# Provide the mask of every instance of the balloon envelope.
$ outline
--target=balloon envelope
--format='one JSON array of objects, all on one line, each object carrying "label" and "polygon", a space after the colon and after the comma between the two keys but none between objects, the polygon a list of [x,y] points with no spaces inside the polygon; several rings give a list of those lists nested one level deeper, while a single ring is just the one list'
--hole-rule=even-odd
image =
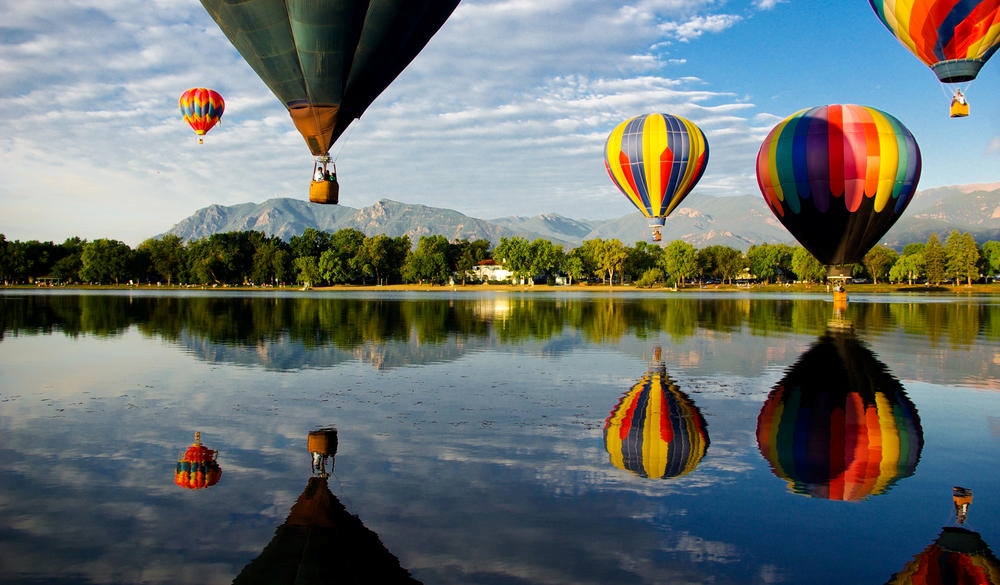
[{"label": "balloon envelope", "polygon": [[358,118],[418,54],[451,14],[460,0],[249,0],[237,2],[230,0],[202,0],[202,4],[245,60],[289,111],[294,123],[314,155],[323,157],[353,119]]},{"label": "balloon envelope", "polygon": [[759,149],[756,167],[758,185],[771,211],[796,239],[824,265],[836,266],[860,262],[868,251],[891,228],[909,204],[916,189],[921,169],[920,151],[912,134],[894,117],[877,109],[855,105],[827,105],[804,110],[790,116],[773,128]]},{"label": "balloon envelope", "polygon": [[987,544],[977,532],[958,527],[945,527],[937,539],[889,580],[888,585],[1000,585],[1000,563]]},{"label": "balloon envelope", "polygon": [[941,82],[954,83],[969,81],[975,78],[981,68],[1000,46],[1000,0],[869,0],[871,6],[881,21],[898,40],[912,53],[935,72]]},{"label": "balloon envelope", "polygon": [[606,419],[604,430],[605,444],[613,465],[641,476],[651,478],[670,478],[682,476],[695,469],[707,451],[709,440],[706,423],[697,407],[673,382],[662,368],[651,368],[629,392],[625,394]]},{"label": "balloon envelope", "polygon": [[646,217],[652,219],[651,225],[663,225],[665,219],[694,188],[706,169],[709,151],[707,139],[701,129],[689,120],[669,114],[653,113],[631,118],[618,125],[607,138],[605,149],[605,167],[613,182],[625,196]]},{"label": "balloon envelope", "polygon": [[200,441],[200,433],[196,433],[195,440],[178,460],[175,470],[175,484],[188,489],[201,489],[215,485],[221,477],[222,471],[216,459],[217,451],[206,448]]},{"label": "balloon envelope", "polygon": [[218,92],[205,88],[191,88],[182,93],[179,99],[179,109],[185,121],[189,124],[196,134],[200,136],[204,135],[219,122],[224,112],[225,106],[224,100]]},{"label": "balloon envelope", "polygon": [[758,448],[777,476],[788,481],[792,492],[833,500],[859,500],[884,492],[897,481],[914,473],[922,450],[923,434],[916,408],[904,393],[902,386],[872,352],[851,335],[837,333],[824,336],[802,355],[770,393],[758,417],[757,432]]}]

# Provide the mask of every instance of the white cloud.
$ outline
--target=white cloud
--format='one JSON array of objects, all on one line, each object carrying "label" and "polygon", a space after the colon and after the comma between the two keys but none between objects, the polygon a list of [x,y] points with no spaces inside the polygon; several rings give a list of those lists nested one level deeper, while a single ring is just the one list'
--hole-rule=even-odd
[{"label": "white cloud", "polygon": [[[748,36],[749,27],[769,25],[792,9],[774,1],[741,3],[706,0],[639,0],[622,4],[596,0],[464,0],[431,43],[335,145],[344,204],[359,208],[384,198],[450,208],[481,217],[555,212],[590,217],[613,217],[630,212],[604,173],[601,152],[608,131],[621,120],[644,112],[662,111],[688,117],[703,127],[711,142],[711,163],[698,189],[709,194],[753,193],[756,187],[751,163],[760,141],[777,120],[800,106],[783,103],[800,90],[772,72],[784,62],[780,55],[716,51],[731,35]],[[56,0],[44,3],[0,4],[0,154],[0,231],[10,238],[121,237],[130,243],[160,232],[204,206],[262,200],[276,196],[304,197],[312,159],[281,105],[235,51],[196,0],[145,2],[134,1]],[[224,94],[228,107],[221,123],[200,147],[177,113],[177,95],[192,86],[210,86]],[[751,56],[762,80],[759,88],[735,87],[733,80]],[[74,203],[66,204],[68,176],[59,181],[59,168],[73,177]],[[760,91],[781,116],[760,108]],[[717,55],[705,67],[707,50]]]}]

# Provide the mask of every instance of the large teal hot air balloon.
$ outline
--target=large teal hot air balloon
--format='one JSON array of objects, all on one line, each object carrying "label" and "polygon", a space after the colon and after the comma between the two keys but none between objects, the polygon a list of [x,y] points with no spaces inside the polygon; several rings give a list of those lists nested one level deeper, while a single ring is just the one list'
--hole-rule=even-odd
[{"label": "large teal hot air balloon", "polygon": [[421,51],[458,5],[459,0],[201,0],[203,5],[242,56],[289,111],[295,125],[305,140],[312,154],[326,162],[330,148],[353,120],[359,117]]},{"label": "large teal hot air balloon", "polygon": [[605,148],[605,167],[612,180],[626,198],[648,219],[653,231],[652,241],[661,241],[660,228],[665,224],[665,219],[693,189],[707,168],[709,150],[707,140],[702,130],[691,121],[675,115],[655,113],[633,117],[619,124],[608,137]]},{"label": "large teal hot air balloon", "polygon": [[868,251],[892,226],[904,211],[915,193],[921,169],[920,151],[912,134],[894,117],[877,109],[858,105],[828,105],[802,110],[790,116],[773,128],[760,147],[756,167],[758,185],[771,211],[797,240],[835,275],[851,269],[847,265],[860,262]]}]

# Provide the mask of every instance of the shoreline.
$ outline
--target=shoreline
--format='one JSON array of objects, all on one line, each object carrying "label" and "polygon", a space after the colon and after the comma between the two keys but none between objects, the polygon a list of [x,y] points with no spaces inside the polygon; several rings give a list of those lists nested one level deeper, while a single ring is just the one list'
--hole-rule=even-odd
[{"label": "shoreline", "polygon": [[[0,290],[223,290],[255,292],[280,291],[339,292],[491,292],[530,293],[620,293],[673,294],[716,292],[759,292],[774,293],[783,292],[832,294],[832,288],[817,284],[715,285],[690,285],[676,288],[668,287],[639,288],[629,285],[580,284],[566,285],[461,284],[449,285],[411,284],[379,285],[339,285],[304,288],[297,286],[275,286],[145,285],[66,285],[46,286],[28,285],[0,285]],[[924,285],[866,284],[852,284],[847,287],[848,294],[910,293],[963,295],[968,294],[1000,294],[1000,283],[985,284],[928,286]]]}]

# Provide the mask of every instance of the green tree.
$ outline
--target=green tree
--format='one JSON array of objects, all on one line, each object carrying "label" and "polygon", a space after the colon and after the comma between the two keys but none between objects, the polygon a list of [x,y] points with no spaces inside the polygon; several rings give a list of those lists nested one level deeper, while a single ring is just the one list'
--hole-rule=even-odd
[{"label": "green tree", "polygon": [[275,235],[270,237],[261,237],[255,242],[250,275],[250,280],[258,285],[269,284],[276,286],[289,280],[292,266],[290,259],[291,254],[289,245]]},{"label": "green tree", "polygon": [[103,284],[112,283],[118,284],[127,279],[127,268],[132,251],[127,244],[116,240],[106,239],[98,239],[84,245],[81,255],[81,264],[80,277],[85,281]]},{"label": "green tree", "polygon": [[60,247],[61,251],[60,258],[56,260],[52,267],[51,276],[58,278],[63,281],[74,282],[80,280],[79,274],[82,267],[82,252],[86,241],[78,237],[72,237],[66,239]]},{"label": "green tree", "polygon": [[660,266],[663,253],[663,249],[660,245],[644,241],[637,241],[634,246],[628,249],[628,256],[624,266],[623,271],[634,279],[642,276],[652,269]]},{"label": "green tree", "polygon": [[148,255],[151,267],[159,277],[166,281],[168,286],[176,281],[185,264],[186,249],[180,237],[174,234],[165,234],[161,239],[147,239],[139,245],[138,250]]},{"label": "green tree", "polygon": [[518,236],[508,238],[502,237],[500,243],[493,249],[493,258],[499,262],[518,279],[524,279],[531,276],[532,262],[530,244],[525,238]]},{"label": "green tree", "polygon": [[731,247],[722,245],[712,245],[698,251],[698,261],[704,276],[717,279],[731,283],[746,267],[746,262],[741,252]]},{"label": "green tree", "polygon": [[294,258],[305,256],[313,256],[318,260],[322,253],[330,247],[331,234],[310,227],[305,229],[300,236],[294,236],[289,240],[289,245],[291,253]]},{"label": "green tree", "polygon": [[972,235],[967,232],[961,235],[957,230],[953,230],[946,239],[945,244],[946,268],[946,276],[955,279],[957,285],[962,279],[966,279],[968,285],[971,286],[973,278],[978,278],[979,274],[978,266],[980,258],[978,247]]},{"label": "green tree", "polygon": [[529,256],[531,259],[530,270],[532,275],[545,275],[550,281],[554,274],[558,271],[562,264],[565,257],[562,245],[555,245],[549,240],[538,238],[533,241],[529,246]]},{"label": "green tree", "polygon": [[[920,277],[924,272],[924,262],[923,251],[914,253],[901,255],[894,264],[889,273],[889,280],[896,282],[901,282],[906,280],[911,286],[915,279]],[[921,246],[920,250],[924,250]]]},{"label": "green tree", "polygon": [[791,269],[795,273],[799,280],[810,282],[822,282],[826,279],[827,269],[816,259],[814,255],[802,246],[796,246],[792,255]]},{"label": "green tree", "polygon": [[684,285],[687,279],[692,277],[698,273],[699,267],[697,259],[697,254],[693,246],[681,240],[673,240],[664,249],[661,266],[668,277]]},{"label": "green tree", "polygon": [[617,239],[602,240],[598,239],[597,242],[595,259],[601,274],[606,274],[608,278],[608,285],[612,287],[615,272],[620,270],[628,256],[628,251],[621,241]]},{"label": "green tree", "polygon": [[571,286],[574,280],[578,280],[587,274],[584,268],[583,261],[578,254],[574,254],[575,250],[567,255],[563,265],[563,269],[568,278],[568,282]]},{"label": "green tree", "polygon": [[330,246],[320,255],[318,264],[322,280],[335,284],[344,284],[358,281],[363,275],[363,245],[365,237],[362,231],[352,228],[345,228],[334,233],[330,239]]},{"label": "green tree", "polygon": [[1000,274],[1000,241],[990,240],[992,241],[986,241],[982,246],[982,255],[984,259],[986,272],[992,275]]},{"label": "green tree", "polygon": [[924,271],[929,284],[939,285],[946,279],[946,253],[936,233],[932,232],[929,237],[926,243],[923,254],[924,258]]},{"label": "green tree", "polygon": [[449,277],[449,271],[447,260],[448,240],[443,236],[439,235],[421,236],[415,250],[407,257],[403,270],[403,279],[408,282],[428,282],[432,284],[447,284]]},{"label": "green tree", "polygon": [[317,259],[313,256],[301,256],[294,259],[294,264],[297,271],[296,278],[297,282],[307,289],[320,281],[320,272]]},{"label": "green tree", "polygon": [[765,243],[749,247],[747,254],[747,261],[750,268],[750,272],[758,278],[769,283],[781,273],[793,272],[791,267],[794,248],[786,244],[769,244]]},{"label": "green tree", "polygon": [[365,238],[358,258],[362,274],[367,277],[373,277],[377,285],[381,285],[398,280],[407,255],[410,249],[410,239],[406,236],[392,238],[384,234],[378,234],[370,238]]},{"label": "green tree", "polygon": [[897,260],[899,256],[897,252],[885,246],[879,245],[874,245],[864,257],[862,262],[873,280],[873,284],[877,284],[880,278],[883,280],[887,279],[890,270]]}]

